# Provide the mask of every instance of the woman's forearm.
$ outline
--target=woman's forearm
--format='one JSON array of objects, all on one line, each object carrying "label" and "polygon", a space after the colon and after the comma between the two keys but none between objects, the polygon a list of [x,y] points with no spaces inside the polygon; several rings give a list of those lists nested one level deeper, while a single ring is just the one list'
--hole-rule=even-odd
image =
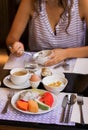
[{"label": "woman's forearm", "polygon": [[77,58],[88,57],[88,46],[86,46],[84,47],[73,48],[69,48],[65,51],[67,51],[67,58]]},{"label": "woman's forearm", "polygon": [[28,5],[30,5],[30,1],[28,0],[24,1],[26,0],[22,0],[20,4],[17,12],[12,25],[9,33],[7,37],[6,42],[7,46],[12,45],[14,42],[19,41],[19,40],[23,33],[26,27],[28,22],[31,17],[31,10],[30,12],[31,8],[30,10],[31,7]]}]

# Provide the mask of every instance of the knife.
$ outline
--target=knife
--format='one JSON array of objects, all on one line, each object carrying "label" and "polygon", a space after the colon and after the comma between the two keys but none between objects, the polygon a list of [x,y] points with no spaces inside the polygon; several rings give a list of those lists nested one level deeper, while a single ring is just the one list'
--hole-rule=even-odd
[{"label": "knife", "polygon": [[68,95],[65,95],[62,102],[62,114],[61,112],[60,122],[64,122],[65,109],[66,109],[68,99]]}]

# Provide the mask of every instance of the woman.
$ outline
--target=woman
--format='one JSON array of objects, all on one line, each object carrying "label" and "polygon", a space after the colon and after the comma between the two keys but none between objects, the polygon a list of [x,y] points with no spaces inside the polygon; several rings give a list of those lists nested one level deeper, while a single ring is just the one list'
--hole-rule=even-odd
[{"label": "woman", "polygon": [[86,26],[88,26],[88,0],[40,0],[21,0],[21,2],[17,13],[11,29],[7,38],[6,42],[11,52],[17,56],[21,56],[24,50],[24,46],[23,45],[19,40],[28,22],[29,22],[29,50],[32,51],[38,51],[46,49],[50,49],[53,53],[52,54],[49,58],[51,58],[44,64],[47,66],[56,64],[61,61],[64,60],[71,58],[86,57],[88,57],[88,46],[85,47],[85,38]]}]

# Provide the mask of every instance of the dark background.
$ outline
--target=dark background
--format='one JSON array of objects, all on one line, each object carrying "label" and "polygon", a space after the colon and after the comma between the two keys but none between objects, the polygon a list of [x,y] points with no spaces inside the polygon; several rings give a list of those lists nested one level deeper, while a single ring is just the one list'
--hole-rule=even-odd
[{"label": "dark background", "polygon": [[[6,38],[8,34],[14,18],[18,8],[20,1],[21,0],[0,0],[0,49],[3,48],[7,48],[6,45]],[[25,43],[25,49],[27,49],[28,37],[28,29],[26,28],[20,40],[21,41],[24,43]]]},{"label": "dark background", "polygon": [[[6,48],[6,42],[5,44],[6,38],[10,29],[11,25],[16,13],[18,7],[20,2],[20,0],[0,0],[0,48]],[[25,43],[25,49],[27,49],[27,44],[28,46],[27,42],[28,44],[28,28],[26,28],[20,40],[21,41],[24,43]],[[88,43],[88,29],[87,32],[86,43]]]}]

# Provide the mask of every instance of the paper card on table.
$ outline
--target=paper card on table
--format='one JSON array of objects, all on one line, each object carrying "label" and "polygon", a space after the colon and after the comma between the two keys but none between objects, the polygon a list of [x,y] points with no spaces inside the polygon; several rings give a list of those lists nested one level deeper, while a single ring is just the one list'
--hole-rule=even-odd
[{"label": "paper card on table", "polygon": [[[80,111],[79,107],[77,103],[74,104],[76,105],[74,105],[71,117],[71,122],[81,123],[80,122]],[[85,124],[88,124],[88,115],[87,117],[88,113],[88,97],[83,97],[84,103],[82,107],[84,120]]]},{"label": "paper card on table", "polygon": [[78,58],[74,67],[73,73],[74,72],[75,73],[88,74],[88,58]]},{"label": "paper card on table", "polygon": [[24,63],[26,62],[30,62],[31,58],[31,56],[26,54],[23,55],[19,57],[15,57],[14,55],[10,54],[9,58],[5,65],[4,64],[4,69],[11,69],[17,67],[24,67]]}]

